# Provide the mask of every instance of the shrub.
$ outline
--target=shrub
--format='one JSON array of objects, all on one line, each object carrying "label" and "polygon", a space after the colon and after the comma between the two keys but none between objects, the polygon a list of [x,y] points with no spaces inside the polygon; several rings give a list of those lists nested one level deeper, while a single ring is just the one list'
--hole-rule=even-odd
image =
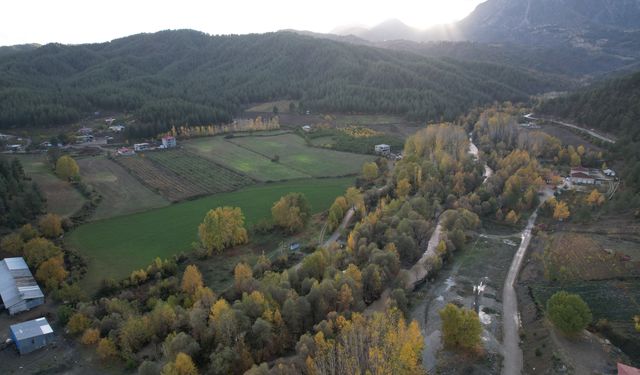
[{"label": "shrub", "polygon": [[564,291],[561,291],[554,294],[547,302],[547,313],[550,319],[557,328],[565,334],[572,335],[579,333],[592,321],[592,315],[589,308],[579,295],[575,294],[571,294]]}]

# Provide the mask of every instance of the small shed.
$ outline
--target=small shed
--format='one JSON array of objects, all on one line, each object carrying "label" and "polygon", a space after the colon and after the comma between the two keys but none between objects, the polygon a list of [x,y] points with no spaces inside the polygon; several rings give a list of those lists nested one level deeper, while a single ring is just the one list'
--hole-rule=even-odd
[{"label": "small shed", "polygon": [[46,318],[42,317],[40,318],[16,324],[10,326],[10,336],[21,355],[29,353],[46,346],[54,341],[54,333]]}]

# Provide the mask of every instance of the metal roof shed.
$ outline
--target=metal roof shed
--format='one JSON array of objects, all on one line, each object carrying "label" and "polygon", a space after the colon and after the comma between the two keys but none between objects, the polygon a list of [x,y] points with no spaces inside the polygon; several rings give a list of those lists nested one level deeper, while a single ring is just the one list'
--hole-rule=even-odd
[{"label": "metal roof shed", "polygon": [[26,354],[50,344],[54,339],[53,331],[46,318],[42,317],[37,319],[15,324],[10,326],[10,332],[11,338],[15,344],[20,354]]},{"label": "metal roof shed", "polygon": [[0,296],[5,307],[11,315],[24,311],[29,310],[44,303],[44,295],[36,282],[23,258],[19,257],[13,258],[6,258],[0,261]]}]

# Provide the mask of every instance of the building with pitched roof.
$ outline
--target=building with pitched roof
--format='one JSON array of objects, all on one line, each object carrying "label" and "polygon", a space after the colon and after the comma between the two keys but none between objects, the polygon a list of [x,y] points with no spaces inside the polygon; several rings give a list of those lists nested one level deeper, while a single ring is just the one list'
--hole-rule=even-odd
[{"label": "building with pitched roof", "polygon": [[16,324],[10,326],[10,337],[15,344],[20,354],[26,354],[36,350],[45,346],[52,342],[54,338],[53,330],[46,319],[47,318],[42,317],[40,318]]},{"label": "building with pitched roof", "polygon": [[22,257],[15,257],[13,258],[6,258],[0,261],[0,295],[4,307],[8,310],[11,315],[34,308],[44,303],[44,295],[30,271],[26,263]]}]

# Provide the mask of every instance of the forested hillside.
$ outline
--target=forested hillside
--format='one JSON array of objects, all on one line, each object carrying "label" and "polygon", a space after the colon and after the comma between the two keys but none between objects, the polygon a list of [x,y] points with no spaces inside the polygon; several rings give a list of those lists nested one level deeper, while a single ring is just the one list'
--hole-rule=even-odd
[{"label": "forested hillside", "polygon": [[634,140],[640,140],[640,71],[630,76],[612,80],[596,85],[568,96],[562,97],[542,103],[540,110],[545,113],[572,120],[589,127],[598,128],[613,133],[631,135]]},{"label": "forested hillside", "polygon": [[51,44],[29,51],[0,57],[0,127],[48,126],[73,122],[95,111],[108,110],[133,112],[141,122],[154,123],[160,126],[225,122],[250,103],[281,99],[298,99],[304,109],[328,111],[402,114],[417,120],[453,119],[471,106],[496,101],[527,99],[527,95],[564,87],[564,82],[530,71],[485,63],[461,62],[445,58],[426,58],[415,54],[346,44],[283,32],[258,35],[228,36],[211,36],[193,31],[184,30],[135,35],[105,43],[70,46]]}]

